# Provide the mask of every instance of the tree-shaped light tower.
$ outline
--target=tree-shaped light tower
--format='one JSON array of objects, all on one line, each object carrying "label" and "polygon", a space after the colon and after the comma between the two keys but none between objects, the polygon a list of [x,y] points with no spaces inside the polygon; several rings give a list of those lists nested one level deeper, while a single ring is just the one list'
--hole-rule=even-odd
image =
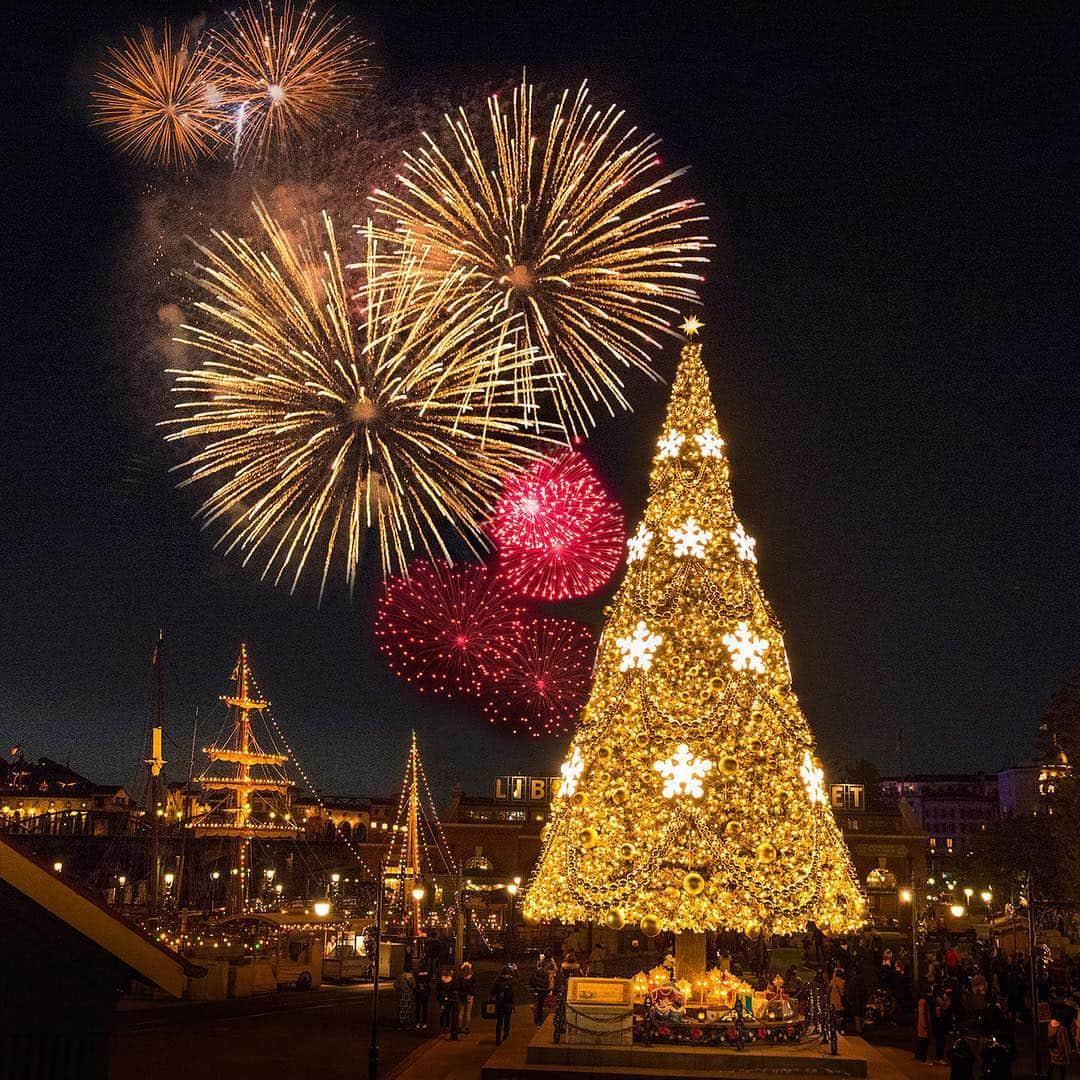
[{"label": "tree-shaped light tower", "polygon": [[828,800],[812,734],[793,690],[780,622],[765,598],[756,572],[757,548],[734,512],[725,442],[721,437],[698,342],[684,347],[654,457],[645,516],[628,542],[627,568],[601,636],[590,697],[571,743],[539,860],[524,901],[525,917],[602,921],[614,929],[637,922],[646,935],[675,930],[687,973],[704,967],[704,930],[795,932],[811,921],[838,932],[864,923],[865,902]]}]

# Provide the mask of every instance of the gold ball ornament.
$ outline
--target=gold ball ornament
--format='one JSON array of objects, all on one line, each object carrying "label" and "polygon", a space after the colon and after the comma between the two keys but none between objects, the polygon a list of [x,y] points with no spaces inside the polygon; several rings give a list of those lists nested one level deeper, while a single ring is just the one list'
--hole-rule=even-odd
[{"label": "gold ball ornament", "polygon": [[721,773],[727,776],[732,776],[738,771],[739,767],[737,759],[732,755],[725,755],[720,758],[719,766]]},{"label": "gold ball ornament", "polygon": [[578,791],[571,797],[571,804],[575,807],[579,808],[585,804],[585,797],[584,792]]},{"label": "gold ball ornament", "polygon": [[551,833],[551,824],[546,824],[540,829],[539,836],[542,841],[546,841],[549,837]]},{"label": "gold ball ornament", "polygon": [[579,846],[583,849],[588,850],[596,846],[599,840],[599,834],[596,828],[590,826],[581,830],[578,837]]},{"label": "gold ball ornament", "polygon": [[644,748],[648,747],[650,743],[650,736],[645,732],[639,732],[635,737],[635,742],[639,747]]},{"label": "gold ball ornament", "polygon": [[611,798],[612,802],[617,805],[623,805],[626,801],[628,797],[628,793],[626,787],[620,787],[611,792]]},{"label": "gold ball ornament", "polygon": [[644,915],[640,921],[639,926],[643,934],[647,937],[651,938],[655,937],[660,933],[661,925],[659,918],[653,915]]},{"label": "gold ball ornament", "polygon": [[609,744],[601,744],[597,749],[596,756],[599,761],[606,762],[610,760],[613,754],[613,747]]},{"label": "gold ball ornament", "polygon": [[623,843],[619,848],[619,857],[625,861],[631,861],[635,857],[636,851],[635,846],[630,843]]},{"label": "gold ball ornament", "polygon": [[756,849],[756,855],[759,862],[763,864],[769,864],[776,861],[778,854],[776,847],[767,841],[758,845]]},{"label": "gold ball ornament", "polygon": [[617,931],[622,929],[625,925],[625,911],[621,908],[612,908],[605,914],[605,924],[609,929]]},{"label": "gold ball ornament", "polygon": [[689,895],[694,896],[699,895],[704,891],[706,884],[704,877],[700,874],[696,872],[688,872],[683,879],[683,888]]},{"label": "gold ball ornament", "polygon": [[726,837],[731,838],[737,836],[740,830],[740,824],[738,820],[730,818],[724,826],[723,832]]}]

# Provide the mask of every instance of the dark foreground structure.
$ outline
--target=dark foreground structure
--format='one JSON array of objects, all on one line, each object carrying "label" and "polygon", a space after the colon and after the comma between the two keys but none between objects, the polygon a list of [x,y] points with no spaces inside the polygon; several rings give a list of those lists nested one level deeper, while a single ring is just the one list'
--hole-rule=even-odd
[{"label": "dark foreground structure", "polygon": [[96,1080],[107,1076],[110,1031],[117,997],[138,982],[177,999],[183,995],[188,975],[200,972],[157,944],[139,929],[89,895],[76,888],[7,841],[0,838],[0,938],[5,950],[0,972],[0,1078],[77,1077],[81,1080]]}]

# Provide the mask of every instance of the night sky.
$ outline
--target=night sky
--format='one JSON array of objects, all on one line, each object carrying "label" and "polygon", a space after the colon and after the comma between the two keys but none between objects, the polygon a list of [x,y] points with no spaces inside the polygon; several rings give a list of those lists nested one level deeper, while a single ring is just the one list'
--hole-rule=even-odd
[{"label": "night sky", "polygon": [[[1080,21],[1039,4],[988,17],[975,5],[925,17],[835,14],[798,5],[567,3],[416,4],[398,0],[352,9],[380,46],[381,94],[474,92],[522,69],[555,91],[588,76],[600,101],[616,100],[665,139],[665,162],[693,166],[688,188],[706,202],[718,248],[704,296],[705,347],[741,518],[758,541],[761,580],[783,621],[796,687],[825,757],[867,757],[893,772],[900,729],[909,770],[993,770],[1025,755],[1049,692],[1080,663],[1080,577],[1075,566],[1080,517],[1080,454],[1077,279]],[[170,655],[170,774],[184,776],[195,706],[209,729],[241,638],[248,640],[257,675],[307,772],[324,791],[380,794],[397,784],[411,725],[418,729],[432,782],[486,793],[495,774],[554,771],[566,742],[518,739],[395,683],[374,651],[370,620],[376,584],[370,575],[355,597],[290,595],[216,554],[191,519],[195,497],[175,491],[127,358],[135,347],[116,311],[127,240],[147,173],[122,160],[86,123],[87,74],[106,45],[144,20],[192,18],[198,7],[67,3],[25,8],[6,55],[4,100],[19,122],[5,164],[16,189],[5,208],[3,494],[4,571],[0,584],[0,738],[112,782],[131,777],[148,702],[150,644],[163,625]],[[637,413],[604,422],[586,448],[635,521],[667,391],[640,381],[632,387]],[[602,600],[560,609],[597,625]],[[670,377],[678,352],[673,342],[659,366]]]}]

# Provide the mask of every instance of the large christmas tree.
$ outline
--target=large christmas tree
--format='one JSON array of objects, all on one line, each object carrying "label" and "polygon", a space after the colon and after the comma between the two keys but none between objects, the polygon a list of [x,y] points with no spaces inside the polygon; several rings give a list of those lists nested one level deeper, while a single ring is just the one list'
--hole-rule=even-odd
[{"label": "large christmas tree", "polygon": [[812,735],[793,691],[780,622],[763,594],[756,571],[757,551],[734,512],[728,463],[698,342],[685,345],[654,459],[644,519],[628,542],[627,572],[609,611],[599,646],[592,690],[567,756],[539,862],[524,901],[526,917],[603,921],[615,930],[632,921],[650,935],[662,930],[800,931],[811,920],[834,932],[863,924],[865,906],[847,850],[826,796]]}]

